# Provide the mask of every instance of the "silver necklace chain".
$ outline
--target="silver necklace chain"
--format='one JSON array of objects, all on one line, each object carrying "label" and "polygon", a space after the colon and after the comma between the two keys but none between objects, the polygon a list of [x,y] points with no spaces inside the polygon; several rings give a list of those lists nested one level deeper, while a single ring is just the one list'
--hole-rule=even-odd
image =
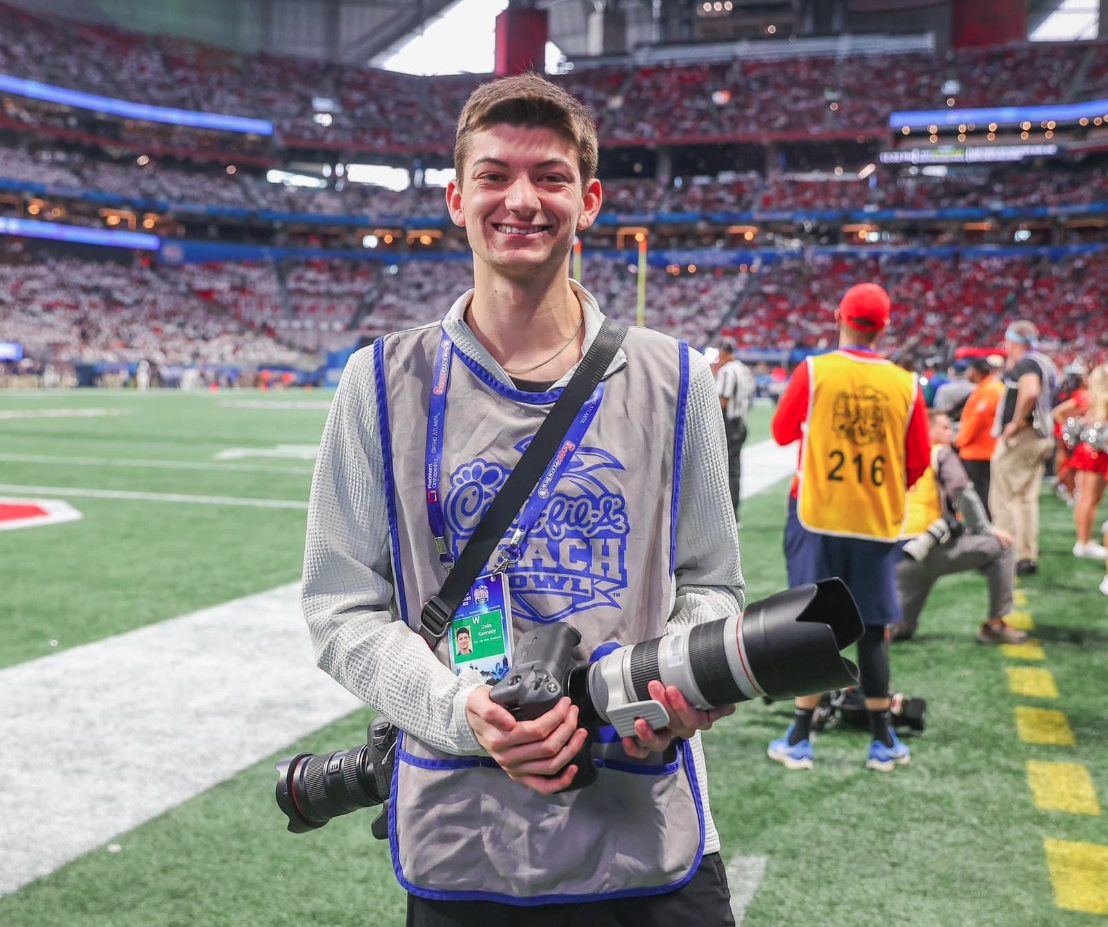
[{"label": "silver necklace chain", "polygon": [[583,325],[584,320],[583,313],[580,321],[570,337],[561,348],[548,358],[539,363],[527,368],[511,368],[504,366],[501,368],[506,372],[512,374],[521,374],[530,372],[548,364],[562,354],[576,338],[580,331]]}]

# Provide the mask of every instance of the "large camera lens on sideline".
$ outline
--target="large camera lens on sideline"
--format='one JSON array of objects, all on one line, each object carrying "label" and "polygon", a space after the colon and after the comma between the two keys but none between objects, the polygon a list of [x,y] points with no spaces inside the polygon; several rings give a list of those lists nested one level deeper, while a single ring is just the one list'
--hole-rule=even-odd
[{"label": "large camera lens on sideline", "polygon": [[651,701],[647,685],[652,679],[677,687],[691,704],[704,709],[745,701],[761,696],[782,699],[852,686],[858,682],[858,667],[839,653],[862,636],[863,625],[852,595],[840,579],[830,579],[793,588],[751,605],[744,613],[613,651],[588,667],[574,670],[569,683],[570,693],[579,704],[587,699],[598,718],[614,724],[624,737],[629,717],[633,726],[634,704]]}]

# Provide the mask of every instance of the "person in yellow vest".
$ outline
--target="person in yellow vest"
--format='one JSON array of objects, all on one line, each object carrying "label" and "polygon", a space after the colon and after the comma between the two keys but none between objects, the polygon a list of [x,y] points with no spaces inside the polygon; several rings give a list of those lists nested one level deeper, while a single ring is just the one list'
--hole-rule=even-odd
[{"label": "person in yellow vest", "polygon": [[[907,490],[929,466],[929,430],[923,398],[914,376],[877,354],[874,346],[890,319],[890,299],[884,288],[868,282],[848,289],[836,313],[840,337],[838,351],[809,358],[794,371],[771,424],[775,440],[783,446],[801,439],[799,463],[788,506],[784,546],[790,586],[840,576],[854,596],[866,626],[857,651],[862,685],[872,736],[866,767],[886,772],[909,761],[911,755],[889,726],[889,665],[886,627],[901,619],[895,577]],[[794,719],[784,737],[771,742],[767,755],[791,769],[808,769],[814,764],[809,731],[820,693],[796,699]]]},{"label": "person in yellow vest", "polygon": [[1028,635],[1007,625],[1003,617],[1012,610],[1015,558],[1012,536],[990,523],[982,501],[959,458],[950,447],[954,432],[948,415],[933,409],[929,413],[931,446],[931,466],[909,491],[904,532],[903,558],[897,566],[897,585],[903,620],[890,628],[893,641],[911,639],[918,627],[919,617],[935,582],[942,576],[973,570],[983,573],[987,581],[989,601],[988,617],[976,635],[978,644],[1024,643]]}]

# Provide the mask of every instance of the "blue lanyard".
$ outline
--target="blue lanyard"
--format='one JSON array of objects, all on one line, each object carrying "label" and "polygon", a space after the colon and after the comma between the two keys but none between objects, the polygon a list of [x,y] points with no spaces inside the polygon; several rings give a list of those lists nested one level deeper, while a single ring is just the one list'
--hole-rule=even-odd
[{"label": "blue lanyard", "polygon": [[[446,526],[440,491],[443,446],[445,431],[447,396],[454,345],[444,330],[437,352],[429,401],[425,465],[426,497],[429,523],[441,563],[448,569],[453,565],[454,559],[446,542]],[[561,444],[524,506],[509,544],[497,569],[501,569],[520,558],[524,541],[547,505],[558,483],[571,465],[574,455],[597,412],[603,398],[604,386],[602,381],[580,409]]]}]

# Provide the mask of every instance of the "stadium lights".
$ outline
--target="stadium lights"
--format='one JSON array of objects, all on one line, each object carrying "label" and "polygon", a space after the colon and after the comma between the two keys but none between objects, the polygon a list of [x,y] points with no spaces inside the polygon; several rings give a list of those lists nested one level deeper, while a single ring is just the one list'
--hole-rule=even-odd
[{"label": "stadium lights", "polygon": [[362,237],[362,245],[364,248],[371,249],[376,248],[379,243],[379,237],[373,234],[367,234]]},{"label": "stadium lights", "polygon": [[1021,131],[1021,140],[1028,140],[1029,138],[1029,134],[1027,131],[1023,131],[1022,133]]},{"label": "stadium lights", "polygon": [[1048,130],[1044,133],[1044,137],[1048,139],[1052,139],[1054,135],[1053,131]]},{"label": "stadium lights", "polygon": [[946,103],[948,107],[953,107],[955,104],[955,99],[951,97],[952,98],[947,98]]},{"label": "stadium lights", "polygon": [[994,122],[989,124],[989,130],[990,132],[994,132],[996,131],[998,127],[997,123]]},{"label": "stadium lights", "polygon": [[149,163],[150,159],[147,155],[143,154],[136,159],[136,163],[140,166],[144,166]]},{"label": "stadium lights", "polygon": [[327,127],[331,126],[333,122],[333,116],[329,113],[315,113],[313,116],[313,122],[323,127]]},{"label": "stadium lights", "polygon": [[902,134],[906,136],[910,135],[912,129],[908,126],[904,126],[903,128],[902,126]]},{"label": "stadium lights", "polygon": [[1079,122],[1079,124],[1083,127],[1087,126],[1089,124],[1089,120],[1088,117],[1082,117],[1082,118]]},{"label": "stadium lights", "polygon": [[957,137],[959,142],[965,142],[966,140],[966,135],[964,132],[959,134]]},{"label": "stadium lights", "polygon": [[269,169],[266,174],[267,181],[271,183],[319,189],[324,189],[327,185],[325,180],[308,175],[275,169]]},{"label": "stadium lights", "polygon": [[858,172],[859,179],[865,179],[871,175],[876,171],[876,163],[869,163]]},{"label": "stadium lights", "polygon": [[238,171],[235,165],[231,164],[226,166],[226,173],[229,175],[233,175]]},{"label": "stadium lights", "polygon": [[767,28],[767,33],[771,35],[776,34],[776,27],[774,24],[770,24]]},{"label": "stadium lights", "polygon": [[958,128],[960,133],[965,133],[967,130],[967,125],[963,123],[964,124],[960,124]]},{"label": "stadium lights", "polygon": [[694,264],[688,264],[687,269],[688,273],[693,274],[691,273],[696,273],[698,267]]},{"label": "stadium lights", "polygon": [[28,213],[32,215],[38,215],[41,209],[41,207],[36,203],[31,203],[27,208]]},{"label": "stadium lights", "polygon": [[990,131],[987,136],[987,140],[992,141],[996,140],[996,136],[995,132]]},{"label": "stadium lights", "polygon": [[933,135],[938,133],[938,126],[933,124],[928,127],[929,129],[929,133]]},{"label": "stadium lights", "polygon": [[838,111],[839,106],[837,101],[832,101],[830,104],[830,109],[834,112]]}]

